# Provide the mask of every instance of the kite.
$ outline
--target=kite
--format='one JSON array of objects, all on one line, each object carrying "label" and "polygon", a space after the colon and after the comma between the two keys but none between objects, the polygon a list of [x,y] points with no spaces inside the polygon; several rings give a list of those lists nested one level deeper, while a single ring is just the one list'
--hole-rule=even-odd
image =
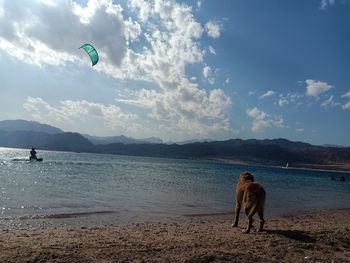
[{"label": "kite", "polygon": [[92,64],[92,66],[96,65],[99,59],[99,58],[98,54],[96,50],[92,45],[88,44],[85,44],[80,47],[81,48],[82,48],[87,52],[90,57]]}]

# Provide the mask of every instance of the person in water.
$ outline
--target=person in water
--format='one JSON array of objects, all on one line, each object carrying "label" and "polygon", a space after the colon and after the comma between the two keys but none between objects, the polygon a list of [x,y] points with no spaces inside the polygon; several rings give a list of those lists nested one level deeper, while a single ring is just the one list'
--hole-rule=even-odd
[{"label": "person in water", "polygon": [[32,148],[30,152],[30,159],[37,159],[36,153],[37,153],[35,150],[35,148]]},{"label": "person in water", "polygon": [[341,176],[340,181],[344,181],[343,182],[345,181],[345,177],[343,176]]},{"label": "person in water", "polygon": [[334,181],[336,180],[334,176],[331,176],[331,180]]}]

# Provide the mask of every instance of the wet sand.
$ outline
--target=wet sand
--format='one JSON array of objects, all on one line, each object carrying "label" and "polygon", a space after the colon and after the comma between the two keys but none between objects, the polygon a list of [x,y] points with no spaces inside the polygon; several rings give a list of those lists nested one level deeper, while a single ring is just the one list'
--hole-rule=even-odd
[{"label": "wet sand", "polygon": [[350,209],[331,211],[322,211],[312,214],[268,219],[266,223],[266,230],[261,233],[241,234],[246,224],[244,215],[238,228],[231,228],[232,215],[223,214],[215,216],[207,215],[198,215],[190,217],[187,221],[162,223],[148,223],[88,228],[57,228],[4,230],[0,231],[0,262],[350,262]]}]

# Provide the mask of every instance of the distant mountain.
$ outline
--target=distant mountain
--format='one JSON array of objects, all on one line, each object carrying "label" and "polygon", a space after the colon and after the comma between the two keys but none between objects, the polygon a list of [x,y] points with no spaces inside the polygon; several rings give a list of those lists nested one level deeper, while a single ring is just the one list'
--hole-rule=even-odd
[{"label": "distant mountain", "polygon": [[89,140],[89,141],[95,145],[104,145],[114,143],[132,144],[151,143],[155,143],[155,144],[164,142],[161,139],[153,137],[151,137],[143,139],[136,139],[122,135],[118,136],[108,136],[104,137],[87,135],[88,134],[83,134],[83,136]]},{"label": "distant mountain", "polygon": [[325,144],[321,146],[326,147],[340,148],[344,148],[344,146],[337,145],[331,144]]},{"label": "distant mountain", "polygon": [[64,151],[87,152],[94,152],[94,145],[87,139],[78,133],[66,132],[65,133],[55,134],[52,135],[45,139],[45,140],[42,146],[42,149],[53,150]]},{"label": "distant mountain", "polygon": [[42,132],[50,134],[62,133],[64,132],[60,129],[46,124],[42,124],[38,122],[33,121],[19,120],[2,120],[4,121],[0,121],[0,130],[3,131],[7,131],[11,132],[16,131],[27,131],[38,132]]},{"label": "distant mountain", "polygon": [[[282,138],[269,140],[260,140],[252,139],[248,140],[234,139],[223,141],[209,141],[181,144],[175,143],[171,144],[157,143],[160,142],[157,138],[151,138],[140,140],[129,138],[125,136],[104,137],[84,136],[78,133],[64,132],[54,127],[38,123],[35,123],[26,130],[18,130],[29,126],[14,125],[10,126],[11,122],[2,121],[0,132],[0,146],[5,147],[29,148],[34,147],[38,149],[99,153],[140,156],[179,158],[202,159],[213,159],[227,161],[238,161],[253,164],[275,165],[284,166],[288,162],[290,167],[303,167],[350,170],[350,147],[328,147],[312,145],[307,143],[290,141]],[[41,131],[48,128],[51,133]],[[33,126],[40,131],[33,131]],[[60,131],[60,132],[52,134],[53,131]],[[21,122],[14,121],[12,124]]]},{"label": "distant mountain", "polygon": [[0,130],[0,146],[3,147],[25,148],[30,148],[34,147],[39,148],[43,148],[43,146],[48,139],[52,135],[48,133],[29,131],[8,131]]},{"label": "distant mountain", "polygon": [[53,150],[64,151],[87,152],[94,152],[93,144],[84,137],[77,133],[73,133],[69,132],[52,134],[40,132],[26,131],[12,131],[14,132],[0,130],[0,147],[9,147],[29,149],[33,147],[38,149]]},{"label": "distant mountain", "polygon": [[[176,142],[176,144],[181,145],[192,143],[203,142],[211,142],[214,140],[210,139],[206,138],[207,139],[193,139],[182,141]],[[169,143],[167,144],[171,144],[173,143]]]},{"label": "distant mountain", "polygon": [[308,143],[300,142],[296,142],[290,141],[286,139],[280,138],[276,139],[269,140],[271,139],[258,140],[256,139],[240,140],[242,139],[229,140],[231,144],[238,145],[243,145],[241,144],[248,145],[261,145],[259,146],[268,145],[276,145],[282,148],[295,151],[300,151],[308,149],[312,149],[320,147],[321,146],[315,146]]},{"label": "distant mountain", "polygon": [[204,142],[198,142],[181,145],[177,144],[133,144],[127,145],[120,143],[104,145],[97,145],[95,148],[96,151],[102,153],[109,153],[127,155],[162,157],[179,158],[203,158],[235,160],[240,160],[251,163],[258,163],[274,165],[285,165],[286,162],[293,163],[307,163],[318,164],[341,163],[350,163],[350,148],[329,148],[320,146],[316,146],[300,142],[292,142],[284,139],[268,140],[249,140],[233,139],[235,140]]},{"label": "distant mountain", "polygon": [[139,141],[148,143],[157,144],[162,144],[163,142],[163,140],[159,138],[155,137],[147,137],[149,138],[139,139]]}]

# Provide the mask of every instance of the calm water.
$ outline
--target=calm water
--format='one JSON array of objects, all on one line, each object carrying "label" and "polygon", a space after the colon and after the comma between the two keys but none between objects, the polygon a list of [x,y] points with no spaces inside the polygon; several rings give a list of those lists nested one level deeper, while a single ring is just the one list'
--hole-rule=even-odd
[{"label": "calm water", "polygon": [[[225,213],[233,211],[234,203],[234,190],[239,174],[244,171],[249,171],[255,174],[256,180],[263,184],[267,192],[266,212],[268,216],[298,213],[321,209],[350,207],[350,174],[298,170],[216,163],[209,161],[199,161],[93,154],[44,151],[38,151],[38,157],[44,157],[44,162],[13,161],[13,159],[27,158],[30,150],[0,148],[0,218],[39,218],[45,215],[55,215],[71,213],[82,213],[79,219],[94,218],[100,222],[126,223],[130,222],[181,218],[185,215],[208,213]],[[332,174],[338,179],[342,175],[346,176],[347,182],[329,181]],[[88,217],[86,213],[91,213]]]}]

